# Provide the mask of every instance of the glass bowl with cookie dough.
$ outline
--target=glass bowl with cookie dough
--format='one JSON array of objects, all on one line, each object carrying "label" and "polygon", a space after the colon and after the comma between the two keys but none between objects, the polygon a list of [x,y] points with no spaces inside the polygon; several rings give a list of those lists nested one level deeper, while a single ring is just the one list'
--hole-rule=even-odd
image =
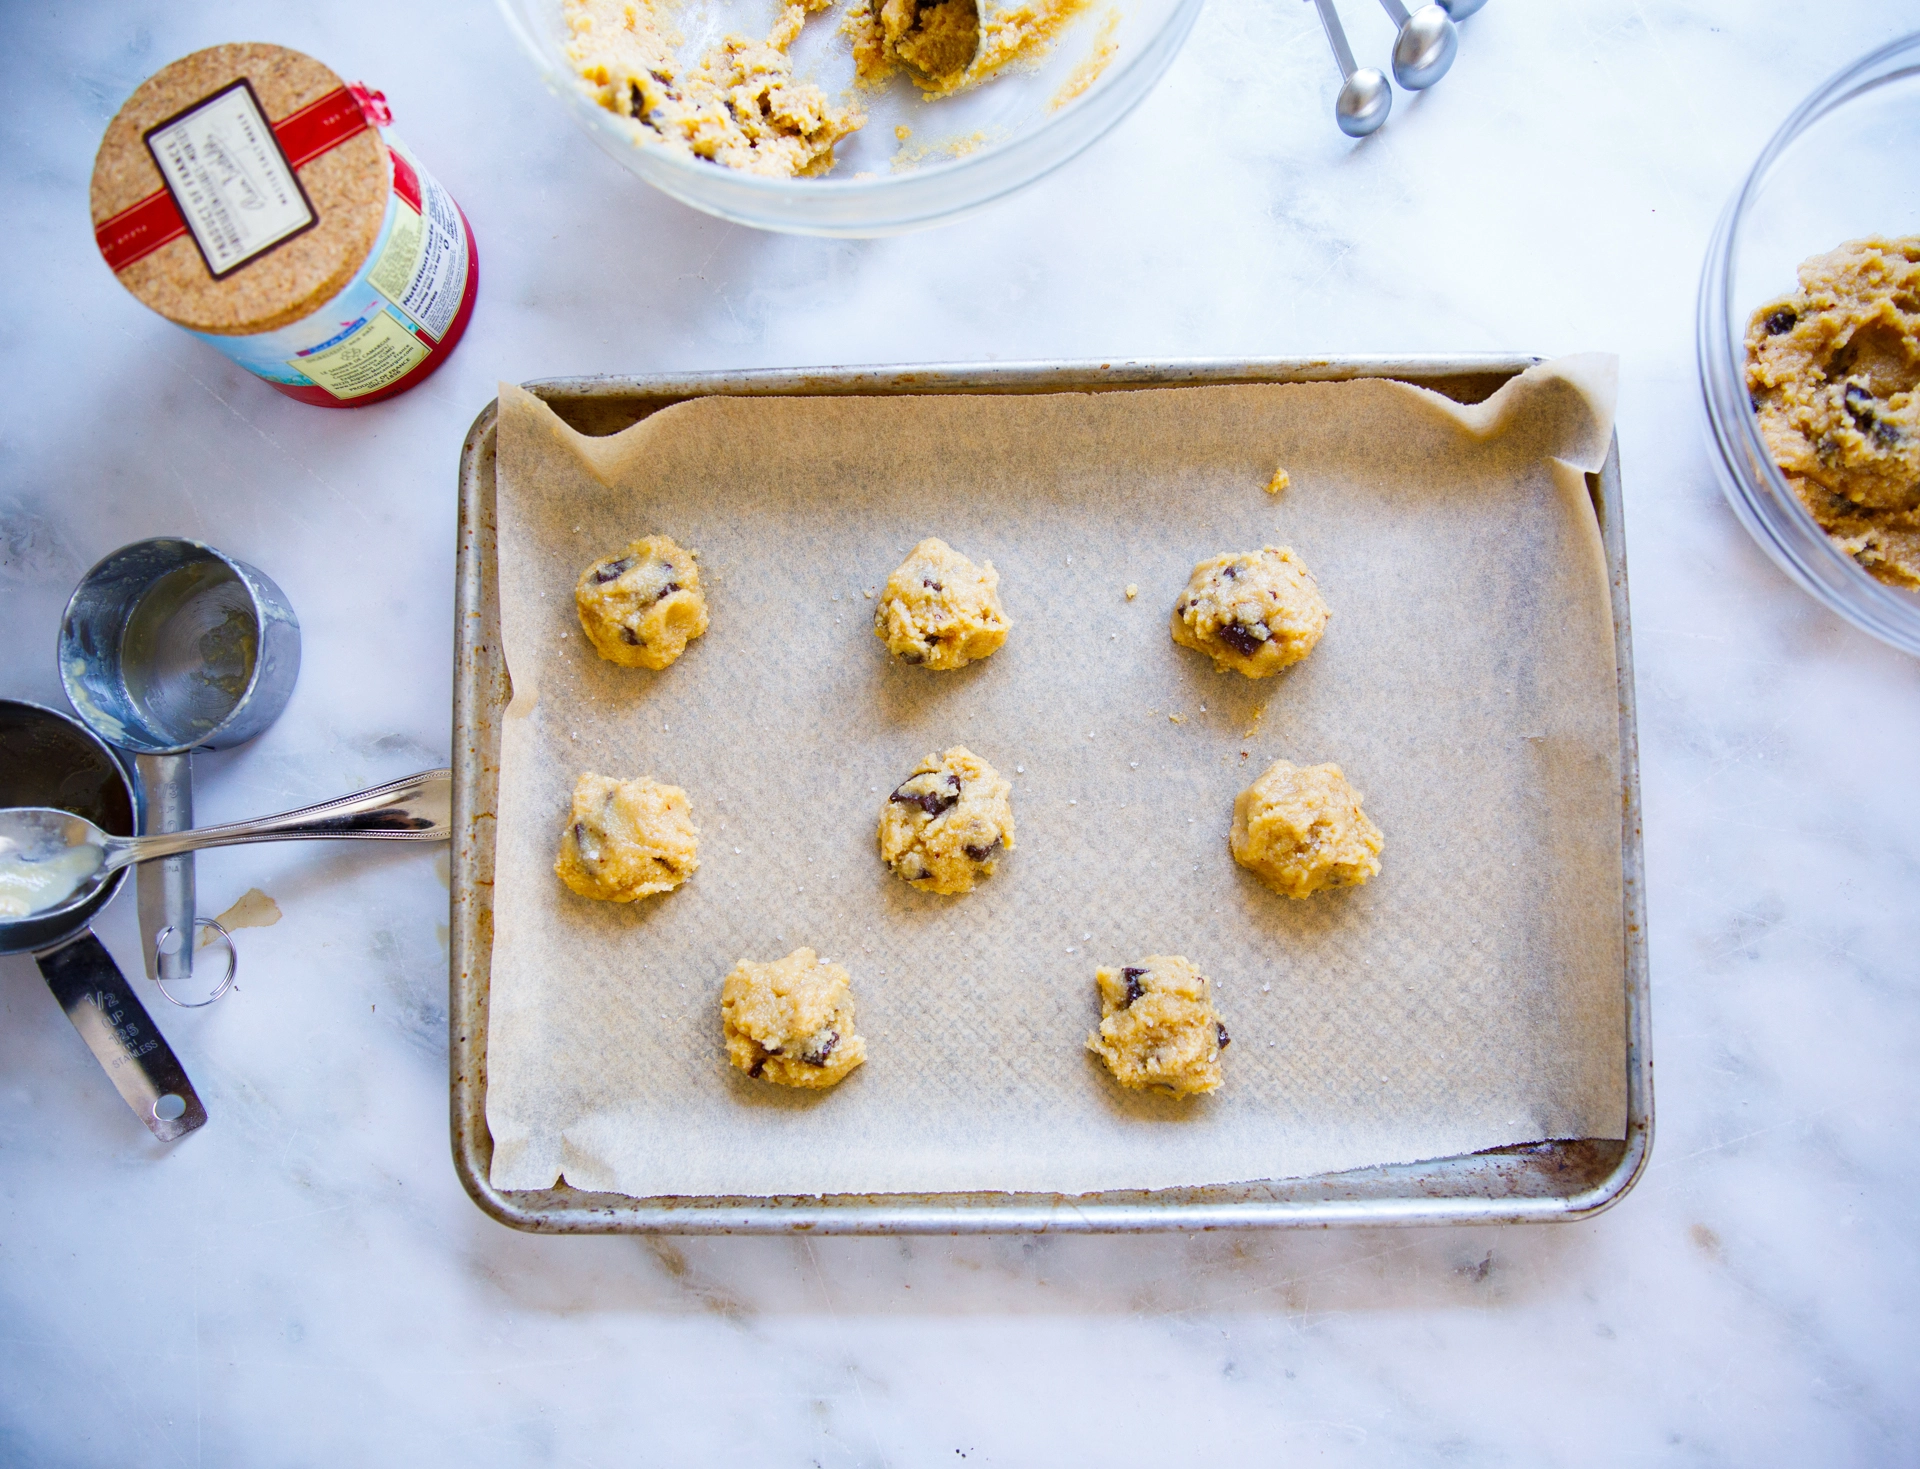
[{"label": "glass bowl with cookie dough", "polygon": [[497,0],[544,83],[595,141],[621,164],[676,199],[722,218],[773,231],[871,237],[907,231],[967,213],[1034,181],[1094,142],[1146,95],[1176,55],[1202,5],[1198,0]]},{"label": "glass bowl with cookie dough", "polygon": [[1727,500],[1762,547],[1804,589],[1857,627],[1909,653],[1920,653],[1920,288],[1920,33],[1878,49],[1828,80],[1793,113],[1769,142],[1725,212],[1707,257],[1698,304],[1698,355],[1708,423]]}]

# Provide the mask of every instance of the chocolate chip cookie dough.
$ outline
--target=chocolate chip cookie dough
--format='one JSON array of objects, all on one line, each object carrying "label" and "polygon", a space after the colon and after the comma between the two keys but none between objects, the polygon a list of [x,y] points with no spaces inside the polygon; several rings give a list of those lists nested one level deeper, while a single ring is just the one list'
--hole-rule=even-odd
[{"label": "chocolate chip cookie dough", "polygon": [[1164,1089],[1182,1097],[1211,1092],[1223,1083],[1221,1054],[1231,1040],[1212,1003],[1209,981],[1186,957],[1155,955],[1122,969],[1100,968],[1096,973],[1103,1018],[1086,1045],[1104,1061],[1117,1083],[1132,1089]]},{"label": "chocolate chip cookie dough", "polygon": [[1301,899],[1327,888],[1358,885],[1379,873],[1383,838],[1379,829],[1361,810],[1361,795],[1347,781],[1339,765],[1328,763],[1304,768],[1279,759],[1236,798],[1229,842],[1233,857],[1275,892]]},{"label": "chocolate chip cookie dough", "polygon": [[1759,308],[1748,326],[1746,377],[1763,441],[1797,497],[1832,539],[1876,579],[1897,586],[1920,588],[1920,351],[1920,237],[1855,240],[1799,266],[1800,292]]},{"label": "chocolate chip cookie dough", "polygon": [[833,167],[835,143],[864,125],[865,115],[855,106],[835,106],[818,86],[795,81],[787,50],[810,14],[830,8],[832,0],[787,0],[766,42],[729,34],[692,68],[678,65],[672,48],[679,39],[662,0],[565,0],[564,12],[572,37],[567,49],[569,59],[602,108],[635,121],[637,139],[747,173],[775,176],[816,175]]},{"label": "chocolate chip cookie dough", "polygon": [[1234,670],[1249,678],[1263,678],[1305,658],[1319,641],[1330,614],[1311,573],[1289,547],[1266,546],[1258,552],[1221,554],[1196,565],[1186,588],[1175,603],[1169,626],[1173,642],[1209,654],[1219,670]]},{"label": "chocolate chip cookie dough", "polygon": [[749,1076],[794,1088],[832,1087],[866,1059],[865,1040],[855,1033],[855,1010],[846,969],[818,959],[813,948],[801,947],[779,960],[763,964],[742,958],[724,980],[722,992],[722,1028],[730,1063]]},{"label": "chocolate chip cookie dough", "polygon": [[992,767],[964,747],[956,746],[937,756],[929,755],[889,796],[879,819],[878,836],[881,856],[898,876],[916,888],[949,896],[969,892],[979,880],[993,875],[998,854],[1015,846],[1015,828],[1010,802],[1010,785]]},{"label": "chocolate chip cookie dough", "polygon": [[706,632],[709,621],[694,554],[664,536],[650,536],[630,543],[624,550],[594,562],[582,574],[576,586],[576,604],[582,629],[602,658],[624,666],[664,670],[681,655],[690,640]]},{"label": "chocolate chip cookie dough", "polygon": [[852,0],[843,26],[852,39],[856,70],[863,81],[876,82],[901,69],[933,100],[976,86],[1015,62],[1036,56],[1047,48],[1072,18],[1087,8],[1090,0]]},{"label": "chocolate chip cookie dough", "polygon": [[954,670],[990,655],[1004,643],[1010,624],[998,600],[998,575],[989,561],[978,566],[936,537],[921,541],[887,580],[875,610],[874,632],[897,658],[938,671]]},{"label": "chocolate chip cookie dough", "polygon": [[623,903],[676,888],[698,869],[698,834],[685,790],[645,778],[623,781],[588,772],[577,778],[570,818],[562,837],[554,871],[576,894],[593,899]]},{"label": "chocolate chip cookie dough", "polygon": [[920,85],[931,88],[960,75],[972,62],[979,46],[980,33],[977,0],[864,0],[852,8],[847,26],[854,37],[857,68],[866,78],[885,73],[891,62],[903,65]]}]

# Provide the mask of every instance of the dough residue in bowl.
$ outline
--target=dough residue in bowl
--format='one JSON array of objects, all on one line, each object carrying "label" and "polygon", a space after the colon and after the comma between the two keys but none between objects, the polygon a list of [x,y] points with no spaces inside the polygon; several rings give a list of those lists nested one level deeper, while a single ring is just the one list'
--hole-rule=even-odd
[{"label": "dough residue in bowl", "polygon": [[933,101],[977,86],[1015,63],[1035,58],[1052,43],[1070,20],[1087,8],[1090,0],[875,0],[852,0],[843,25],[852,40],[857,73],[863,81],[877,82],[902,69]]},{"label": "dough residue in bowl", "polygon": [[[683,38],[671,18],[676,0],[564,0],[569,61],[601,108],[634,121],[637,139],[747,173],[776,177],[820,176],[834,167],[834,145],[864,126],[867,116],[856,103],[832,100],[818,84],[796,80],[788,50],[811,15],[831,7],[835,0],[787,0],[765,41],[729,33],[694,65],[682,65],[674,55]],[[849,0],[842,27],[851,44],[857,79],[874,86],[903,71],[930,101],[965,91],[1018,64],[1035,61],[1091,0]],[[1101,67],[1113,48],[1104,39]]]},{"label": "dough residue in bowl", "polygon": [[1800,292],[1762,306],[1750,320],[1746,338],[1747,384],[1765,445],[1797,497],[1835,543],[1880,582],[1920,589],[1920,361],[1920,235],[1897,239],[1867,238],[1810,258],[1799,267]]},{"label": "dough residue in bowl", "polygon": [[865,115],[857,106],[833,104],[819,86],[794,80],[788,49],[810,14],[830,7],[832,0],[788,0],[766,41],[729,34],[692,68],[682,68],[673,56],[678,33],[664,15],[662,0],[566,0],[565,12],[572,35],[567,56],[602,108],[637,121],[643,133],[677,150],[747,173],[778,177],[822,174],[834,165],[834,144],[864,125]]}]

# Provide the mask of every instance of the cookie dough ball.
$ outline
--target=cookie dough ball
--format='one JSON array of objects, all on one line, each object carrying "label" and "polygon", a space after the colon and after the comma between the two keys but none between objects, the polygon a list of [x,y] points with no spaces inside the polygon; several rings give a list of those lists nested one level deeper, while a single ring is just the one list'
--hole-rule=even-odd
[{"label": "cookie dough ball", "polygon": [[964,747],[953,747],[939,755],[929,755],[889,796],[880,816],[878,838],[882,857],[901,878],[921,890],[950,895],[969,892],[980,879],[993,875],[997,853],[1015,847],[1015,831],[1010,802],[1011,786],[992,767]]},{"label": "cookie dough ball", "polygon": [[722,993],[723,1031],[730,1063],[751,1077],[793,1087],[820,1088],[832,1087],[866,1059],[865,1041],[855,1033],[855,1014],[848,972],[837,965],[820,961],[812,948],[803,947],[770,964],[741,959],[724,981]]},{"label": "cookie dough ball", "polygon": [[1330,614],[1311,573],[1290,548],[1268,546],[1257,552],[1220,554],[1195,566],[1187,587],[1175,603],[1170,626],[1173,642],[1211,655],[1218,670],[1234,670],[1250,678],[1266,677],[1305,658],[1318,643]]},{"label": "cookie dough ball", "polygon": [[1350,785],[1336,763],[1301,767],[1280,759],[1236,798],[1230,837],[1232,856],[1274,891],[1293,898],[1304,898],[1323,889],[1362,884],[1380,871],[1381,831],[1361,810],[1361,794]]},{"label": "cookie dough ball", "polygon": [[1748,388],[1765,446],[1797,496],[1836,544],[1879,580],[1898,586],[1920,586],[1920,370],[1920,237],[1856,240],[1799,266],[1800,293],[1762,306],[1750,320],[1746,338]]},{"label": "cookie dough ball", "polygon": [[1162,1088],[1182,1097],[1214,1091],[1222,1084],[1221,1054],[1231,1041],[1212,1004],[1209,981],[1186,957],[1155,955],[1122,969],[1099,968],[1096,975],[1103,1017],[1097,1030],[1088,1037],[1087,1047],[1101,1057],[1117,1082],[1132,1089]]},{"label": "cookie dough ball", "polygon": [[582,629],[602,658],[624,666],[664,670],[681,655],[690,640],[707,631],[708,616],[695,555],[665,536],[650,536],[631,542],[624,550],[594,562],[582,574],[576,587],[576,604]]},{"label": "cookie dough ball", "polygon": [[697,850],[698,829],[691,818],[689,799],[683,789],[644,778],[622,781],[589,772],[578,777],[573,797],[570,822],[563,835],[554,871],[581,897],[624,903],[676,888],[698,869]]},{"label": "cookie dough ball", "polygon": [[938,671],[954,670],[990,655],[1004,643],[1010,625],[997,596],[998,576],[990,562],[978,566],[935,537],[923,540],[888,578],[875,611],[874,631],[897,658]]}]

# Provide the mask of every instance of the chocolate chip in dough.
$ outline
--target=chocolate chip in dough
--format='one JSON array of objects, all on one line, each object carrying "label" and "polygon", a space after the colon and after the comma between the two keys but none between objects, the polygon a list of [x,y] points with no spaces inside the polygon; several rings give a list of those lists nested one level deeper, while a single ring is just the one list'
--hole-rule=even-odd
[{"label": "chocolate chip in dough", "polygon": [[1222,624],[1217,630],[1217,635],[1221,641],[1244,656],[1252,656],[1266,640],[1256,634],[1253,628],[1247,624],[1236,621]]},{"label": "chocolate chip in dough", "polygon": [[956,794],[950,795],[942,792],[910,793],[905,790],[907,782],[893,792],[889,799],[894,803],[919,806],[930,817],[937,817],[957,803],[958,798],[956,782]]}]

